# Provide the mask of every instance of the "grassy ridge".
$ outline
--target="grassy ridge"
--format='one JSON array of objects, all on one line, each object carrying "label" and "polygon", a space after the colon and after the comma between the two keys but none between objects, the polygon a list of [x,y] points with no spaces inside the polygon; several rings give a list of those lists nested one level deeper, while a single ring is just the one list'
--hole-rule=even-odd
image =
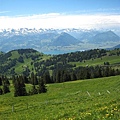
[{"label": "grassy ridge", "polygon": [[[25,53],[25,52],[27,49],[24,50],[23,48],[24,52],[23,54],[20,54],[19,55],[18,50],[11,51],[11,55],[12,54],[6,62],[5,61],[5,65],[6,63],[10,63],[12,61],[8,60],[11,59],[11,60],[18,59],[21,55],[23,58],[24,62],[22,63],[17,60],[17,62],[15,66],[10,68],[10,70],[9,71],[14,68],[16,73],[18,74],[22,74],[22,73],[25,69],[24,65],[25,66],[28,67],[30,71],[36,72],[33,70],[31,70],[35,67],[32,65],[31,64],[32,61],[34,63],[36,61],[37,62],[41,62],[39,61],[45,60],[50,58],[50,56],[44,54],[36,51],[35,53],[34,51],[29,53],[30,52]],[[37,56],[39,57],[35,60],[34,61],[31,56]]]},{"label": "grassy ridge", "polygon": [[71,62],[69,63],[74,65],[75,63],[77,67],[80,66],[84,66],[88,65],[93,66],[100,65],[104,65],[104,62],[109,62],[111,64],[119,63],[120,61],[120,56],[115,55],[113,56],[105,56],[101,58],[103,59],[99,58],[87,60],[84,62],[85,61],[81,62]]},{"label": "grassy ridge", "polygon": [[[100,119],[101,120],[119,120],[120,118],[120,88],[120,76],[116,76],[112,77],[103,78],[88,80],[80,81],[82,80],[71,82],[62,83],[56,84],[51,84],[47,85],[48,92],[45,94],[40,94],[31,96],[19,97],[13,97],[13,92],[10,93],[2,96],[0,96],[0,119],[19,120],[35,120],[33,119],[40,120],[38,119],[45,120],[59,120],[57,119],[64,120],[92,120],[92,119],[96,120]],[[11,85],[11,91],[14,91],[12,84]],[[28,90],[30,86],[31,85],[27,85]],[[14,110],[12,107],[14,103]],[[13,110],[14,112],[11,111]]]}]

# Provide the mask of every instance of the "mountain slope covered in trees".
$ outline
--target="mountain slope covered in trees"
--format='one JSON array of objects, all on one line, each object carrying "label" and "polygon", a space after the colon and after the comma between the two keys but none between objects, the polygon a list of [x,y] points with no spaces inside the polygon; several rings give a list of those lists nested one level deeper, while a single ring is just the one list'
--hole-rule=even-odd
[{"label": "mountain slope covered in trees", "polygon": [[44,81],[47,83],[61,82],[74,80],[81,79],[87,79],[100,77],[111,76],[120,74],[120,61],[119,63],[120,55],[120,49],[110,50],[100,49],[96,49],[85,51],[79,52],[81,51],[57,55],[46,55],[35,50],[31,49],[17,49],[19,50],[14,50],[7,53],[2,53],[0,56],[0,74],[3,74],[8,76],[17,75],[23,75],[27,77],[31,76],[33,72],[36,76],[43,77]]}]

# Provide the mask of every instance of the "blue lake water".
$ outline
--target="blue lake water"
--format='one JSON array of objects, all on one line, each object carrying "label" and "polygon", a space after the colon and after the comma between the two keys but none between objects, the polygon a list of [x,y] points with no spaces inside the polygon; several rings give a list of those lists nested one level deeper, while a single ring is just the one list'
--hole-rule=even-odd
[{"label": "blue lake water", "polygon": [[76,51],[66,51],[54,50],[49,50],[51,51],[46,51],[42,53],[47,54],[55,55],[67,53],[74,52]]}]

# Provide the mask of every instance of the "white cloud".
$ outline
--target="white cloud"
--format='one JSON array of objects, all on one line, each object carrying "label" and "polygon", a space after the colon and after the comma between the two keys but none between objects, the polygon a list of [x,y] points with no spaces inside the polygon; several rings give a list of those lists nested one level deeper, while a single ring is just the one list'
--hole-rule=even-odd
[{"label": "white cloud", "polygon": [[10,12],[11,11],[0,11],[0,14],[2,14]]},{"label": "white cloud", "polygon": [[13,29],[24,28],[35,28],[39,29],[40,28],[83,28],[87,29],[103,27],[109,27],[116,26],[120,27],[120,15],[99,15],[101,14],[95,15],[70,15],[55,13],[51,13],[47,14],[43,14],[24,16],[12,16],[14,17],[8,16],[0,16],[0,29],[15,28]]}]

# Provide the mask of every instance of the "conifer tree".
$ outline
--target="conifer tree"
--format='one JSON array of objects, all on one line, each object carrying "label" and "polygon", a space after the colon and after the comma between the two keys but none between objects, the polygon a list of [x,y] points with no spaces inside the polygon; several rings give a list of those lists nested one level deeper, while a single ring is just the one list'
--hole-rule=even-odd
[{"label": "conifer tree", "polygon": [[2,76],[2,80],[3,90],[4,95],[5,94],[10,92],[9,85],[10,85],[9,81],[6,76]]},{"label": "conifer tree", "polygon": [[27,95],[25,84],[23,77],[24,76],[19,76],[20,88],[20,96],[24,96]]},{"label": "conifer tree", "polygon": [[22,76],[17,76],[15,81],[14,84],[14,90],[15,88],[14,95],[15,97],[19,96],[23,96],[27,95],[27,94],[24,81]]},{"label": "conifer tree", "polygon": [[28,78],[25,76],[23,76],[24,81],[25,83],[29,83]]},{"label": "conifer tree", "polygon": [[38,93],[43,93],[47,92],[47,90],[43,80],[43,78],[42,76],[39,80],[38,87]]},{"label": "conifer tree", "polygon": [[76,80],[77,78],[76,79],[76,74],[72,72],[71,75],[71,80]]},{"label": "conifer tree", "polygon": [[57,70],[56,75],[56,82],[59,83],[60,82],[61,74],[60,70]]},{"label": "conifer tree", "polygon": [[38,83],[37,77],[32,71],[31,76],[31,84],[33,85],[37,85]]},{"label": "conifer tree", "polygon": [[3,83],[3,93],[5,94],[10,92],[9,86],[4,82]]},{"label": "conifer tree", "polygon": [[1,87],[0,89],[0,95],[4,94],[3,93],[3,91]]},{"label": "conifer tree", "polygon": [[43,81],[44,79],[45,83],[52,83],[52,81],[50,77],[49,71],[46,71],[43,76]]},{"label": "conifer tree", "polygon": [[19,86],[18,77],[15,78],[13,84],[14,82],[14,95],[15,97],[19,96]]},{"label": "conifer tree", "polygon": [[16,77],[15,79],[15,75],[12,76],[12,81],[13,85],[14,85]]},{"label": "conifer tree", "polygon": [[2,84],[2,78],[0,76],[0,87]]}]

